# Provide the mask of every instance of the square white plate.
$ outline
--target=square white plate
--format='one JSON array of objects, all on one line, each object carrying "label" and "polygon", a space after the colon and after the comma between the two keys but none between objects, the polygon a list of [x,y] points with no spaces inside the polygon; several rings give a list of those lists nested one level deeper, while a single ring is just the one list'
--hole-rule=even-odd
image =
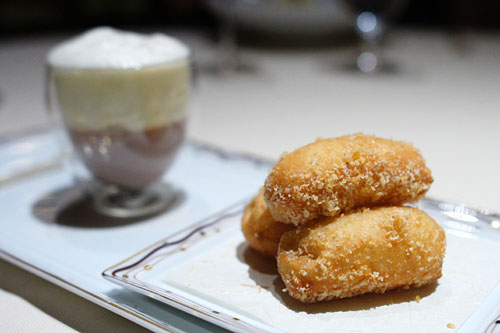
[{"label": "square white plate", "polygon": [[183,193],[182,199],[168,211],[156,216],[132,223],[114,223],[100,224],[99,220],[88,214],[61,214],[78,193],[74,190],[70,171],[61,155],[56,132],[50,130],[38,131],[7,140],[0,139],[0,257],[91,301],[154,331],[163,332],[206,332],[221,331],[218,327],[171,307],[118,286],[102,278],[101,273],[108,266],[137,251],[158,239],[174,233],[222,210],[230,205],[254,195],[263,182],[272,163],[268,161],[191,142],[186,143],[179,152],[178,157],[165,177],[165,181]]},{"label": "square white plate", "polygon": [[382,295],[370,294],[348,299],[306,305],[292,299],[283,290],[284,286],[276,271],[275,262],[261,257],[248,248],[240,229],[240,219],[244,204],[234,206],[209,219],[205,220],[157,242],[102,272],[105,278],[129,289],[136,291],[227,329],[239,332],[347,332],[378,331],[431,332],[471,331],[499,332],[500,326],[496,323],[500,318],[500,230],[498,226],[499,217],[480,212],[465,206],[427,199],[423,199],[416,206],[423,209],[445,228],[447,235],[447,251],[443,268],[443,276],[437,283],[420,288],[391,291]]}]

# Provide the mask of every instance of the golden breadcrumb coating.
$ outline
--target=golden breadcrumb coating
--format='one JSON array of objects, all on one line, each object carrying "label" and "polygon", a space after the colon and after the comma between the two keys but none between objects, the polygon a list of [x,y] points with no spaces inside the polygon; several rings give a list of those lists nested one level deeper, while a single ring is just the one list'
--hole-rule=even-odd
[{"label": "golden breadcrumb coating", "polygon": [[324,216],[337,216],[346,211],[362,207],[400,205],[420,199],[426,192],[433,181],[431,174],[418,150],[410,144],[361,134],[357,134],[329,139],[320,139],[313,143],[302,147],[281,157],[266,180],[264,196],[274,220],[297,225]]},{"label": "golden breadcrumb coating", "polygon": [[305,303],[348,297],[370,292],[383,293],[387,290],[399,287],[420,286],[440,278],[446,242],[444,231],[434,220],[421,210],[409,207],[381,207],[370,209],[365,209],[343,215],[337,218],[325,217],[314,223],[308,224],[286,233],[281,238],[277,260],[279,272],[291,296]]},{"label": "golden breadcrumb coating", "polygon": [[266,256],[270,256],[275,257],[278,250],[278,246],[281,236],[286,232],[294,228],[294,226],[290,224],[286,224],[275,221],[270,214],[263,196],[263,188],[249,204],[244,211],[241,222],[242,231],[251,248]]}]

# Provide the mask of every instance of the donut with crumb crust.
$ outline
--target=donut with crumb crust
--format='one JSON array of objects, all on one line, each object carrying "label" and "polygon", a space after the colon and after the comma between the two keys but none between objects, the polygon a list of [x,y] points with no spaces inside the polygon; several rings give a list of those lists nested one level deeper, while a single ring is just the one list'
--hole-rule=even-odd
[{"label": "donut with crumb crust", "polygon": [[280,239],[284,233],[294,228],[292,224],[287,224],[275,221],[271,215],[264,200],[263,193],[263,188],[253,199],[246,208],[243,214],[241,222],[241,229],[250,247],[265,256],[274,257],[276,256]]},{"label": "donut with crumb crust", "polygon": [[314,223],[301,226],[284,234],[281,239],[277,259],[278,269],[288,292],[292,297],[305,303],[349,297],[370,292],[383,293],[387,290],[400,287],[407,288],[411,286],[419,287],[440,278],[446,243],[444,231],[434,220],[421,210],[409,207],[379,207],[377,208],[360,210],[337,218],[325,217]]},{"label": "donut with crumb crust", "polygon": [[401,205],[408,202],[414,202],[424,196],[433,181],[432,175],[419,151],[407,143],[360,134],[327,139],[321,139],[282,156],[266,179],[264,196],[274,220],[297,225],[324,216],[337,216],[344,212],[363,207]]}]

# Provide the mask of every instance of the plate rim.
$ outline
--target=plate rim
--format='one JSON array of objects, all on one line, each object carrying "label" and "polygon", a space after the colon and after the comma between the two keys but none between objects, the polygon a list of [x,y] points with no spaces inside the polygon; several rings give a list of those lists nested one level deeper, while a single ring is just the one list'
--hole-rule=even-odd
[{"label": "plate rim", "polygon": [[155,332],[182,332],[169,326],[168,324],[163,322],[159,322],[146,314],[133,308],[110,299],[103,295],[80,287],[72,283],[61,277],[47,271],[21,259],[2,249],[0,249],[0,258],[23,269],[68,291],[96,304],[101,306],[106,309],[126,318],[141,326],[145,327]]},{"label": "plate rim", "polygon": [[[231,205],[222,210],[188,226],[177,232],[161,239],[122,260],[118,263],[109,267],[102,272],[102,276],[107,280],[128,289],[145,295],[194,316],[211,323],[234,332],[246,332],[250,329],[254,332],[282,332],[281,330],[271,327],[266,323],[260,324],[252,319],[251,320],[256,326],[240,320],[236,317],[232,317],[233,321],[222,318],[217,319],[216,316],[224,315],[216,310],[217,314],[208,315],[209,312],[213,312],[206,307],[190,300],[185,299],[184,301],[192,303],[196,305],[191,306],[181,302],[172,297],[168,297],[158,291],[152,286],[148,287],[129,281],[126,278],[115,275],[116,272],[139,265],[152,254],[157,250],[163,248],[162,244],[167,240],[183,234],[188,233],[188,237],[207,227],[213,226],[229,217],[241,214],[244,208],[251,198],[247,198]],[[139,255],[139,260],[130,265],[125,266],[120,269],[117,268]],[[262,325],[266,326],[265,330],[260,327]],[[198,307],[203,310],[198,310],[193,307]],[[178,297],[183,298],[182,296],[176,295]]]}]

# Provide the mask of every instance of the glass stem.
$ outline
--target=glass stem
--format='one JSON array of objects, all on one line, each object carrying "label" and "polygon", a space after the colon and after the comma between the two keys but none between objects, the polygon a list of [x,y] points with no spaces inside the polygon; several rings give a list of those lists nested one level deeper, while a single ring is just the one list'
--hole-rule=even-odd
[{"label": "glass stem", "polygon": [[219,35],[220,33],[217,50],[217,58],[218,70],[222,73],[224,73],[235,71],[238,64],[238,60],[236,36],[234,11],[235,1],[231,0],[230,1],[226,1],[225,14],[221,20]]}]

